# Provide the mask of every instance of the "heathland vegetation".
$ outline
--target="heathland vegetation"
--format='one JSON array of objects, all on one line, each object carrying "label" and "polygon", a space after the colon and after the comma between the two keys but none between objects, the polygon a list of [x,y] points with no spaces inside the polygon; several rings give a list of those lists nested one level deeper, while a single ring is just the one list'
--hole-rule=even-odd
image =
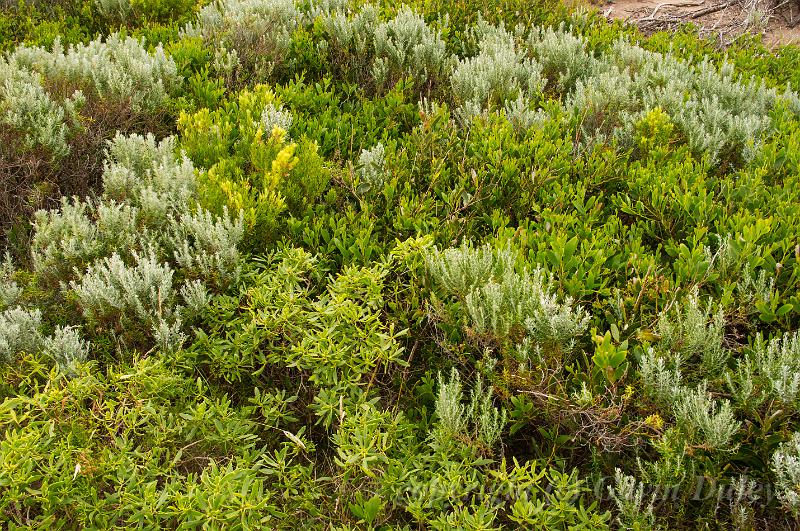
[{"label": "heathland vegetation", "polygon": [[22,0],[0,11],[0,397],[0,520],[5,528],[412,529],[795,528],[800,511],[800,100],[800,47],[767,50],[752,36],[723,49],[687,29],[644,36],[632,27],[550,1],[412,0],[406,5],[340,0],[55,0]]}]

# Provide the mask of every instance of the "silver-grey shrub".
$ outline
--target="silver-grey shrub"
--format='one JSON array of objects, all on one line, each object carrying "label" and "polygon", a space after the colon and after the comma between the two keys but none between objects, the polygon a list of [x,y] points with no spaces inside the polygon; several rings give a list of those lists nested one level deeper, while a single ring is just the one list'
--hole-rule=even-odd
[{"label": "silver-grey shrub", "polygon": [[158,142],[152,134],[123,136],[118,134],[109,144],[103,176],[103,199],[120,203],[124,202],[143,210],[142,216],[166,220],[167,215],[185,210],[188,202],[196,195],[196,181],[194,173],[194,166],[188,158],[176,156],[174,139],[170,136]]},{"label": "silver-grey shrub", "polygon": [[452,68],[454,59],[447,51],[440,32],[429,27],[421,16],[404,6],[393,19],[381,23],[375,28],[374,39],[374,61],[372,67],[372,74],[377,86],[390,87],[404,77],[411,76],[418,85],[446,79]]},{"label": "silver-grey shrub", "polygon": [[593,74],[597,61],[587,49],[587,43],[585,37],[568,32],[562,24],[558,29],[549,28],[533,28],[529,35],[527,43],[540,66],[543,77],[548,80],[548,88],[557,88],[561,95],[567,94],[573,90],[579,79],[585,79]]},{"label": "silver-grey shrub", "polygon": [[172,318],[175,294],[172,285],[173,272],[169,265],[161,263],[152,255],[134,255],[135,266],[128,266],[117,253],[91,264],[79,281],[73,281],[70,286],[76,294],[85,316],[89,321],[98,322],[114,319],[138,321],[155,326],[160,320]]},{"label": "silver-grey shrub", "polygon": [[42,332],[43,321],[42,313],[39,309],[27,310],[20,307],[16,307],[0,313],[0,360],[11,363],[17,355],[24,352],[30,354],[43,353],[53,359],[63,372],[72,373],[76,364],[86,360],[90,344],[82,339],[77,329],[71,327],[57,326],[52,336],[45,336]]},{"label": "silver-grey shrub", "polygon": [[261,117],[261,122],[263,125],[266,132],[271,132],[277,127],[287,132],[291,126],[293,121],[293,117],[291,113],[287,111],[281,106],[277,107],[272,103],[268,103],[265,107]]},{"label": "silver-grey shrub", "polygon": [[766,399],[773,400],[782,407],[790,411],[800,411],[800,332],[794,331],[769,341],[765,340],[761,334],[757,334],[753,346],[745,356],[737,361],[737,367],[727,375],[727,382],[737,402],[747,407],[756,407]]},{"label": "silver-grey shrub", "polygon": [[188,36],[201,37],[207,44],[233,51],[243,67],[254,69],[256,76],[268,75],[276,65],[282,63],[291,43],[291,35],[294,30],[303,20],[303,15],[292,0],[221,0],[210,3],[199,12],[195,21],[188,24],[183,28],[182,33]]},{"label": "silver-grey shrub", "polygon": [[63,82],[90,90],[102,98],[128,102],[134,112],[154,112],[160,110],[169,96],[179,86],[180,80],[174,61],[166,55],[160,43],[150,53],[142,40],[112,34],[104,40],[98,38],[86,44],[72,45],[65,48],[57,39],[51,50],[40,47],[19,46],[8,58],[9,63],[39,74],[50,82]]},{"label": "silver-grey shrub", "polygon": [[190,317],[200,314],[211,302],[211,297],[205,285],[202,281],[196,279],[186,283],[181,287],[180,292],[181,297],[184,303],[184,314]]},{"label": "silver-grey shrub", "polygon": [[679,390],[673,404],[673,410],[677,423],[683,427],[697,444],[701,444],[716,450],[731,451],[731,440],[742,424],[736,420],[732,409],[728,400],[716,400],[711,397],[704,382],[694,389],[684,388]]},{"label": "silver-grey shrub", "polygon": [[640,363],[640,372],[644,386],[648,393],[663,404],[672,404],[678,395],[682,385],[682,375],[680,369],[680,358],[674,359],[674,366],[670,367],[665,358],[656,354],[655,350],[651,346],[642,356]]},{"label": "silver-grey shrub", "polygon": [[49,151],[55,159],[65,156],[69,151],[69,134],[79,128],[80,121],[78,113],[85,101],[83,93],[78,89],[70,96],[60,100],[51,96],[42,84],[41,75],[8,63],[5,59],[0,59],[0,122],[22,133],[25,150],[40,146]]},{"label": "silver-grey shrub", "polygon": [[781,444],[772,457],[772,469],[776,476],[777,497],[786,509],[796,516],[800,513],[800,433],[795,432],[790,441]]},{"label": "silver-grey shrub", "polygon": [[464,298],[478,286],[485,284],[493,277],[499,278],[505,270],[514,269],[514,258],[508,250],[498,250],[487,244],[474,248],[470,242],[464,241],[460,247],[441,250],[434,248],[432,252],[426,255],[426,262],[428,271],[439,286],[448,293]]},{"label": "silver-grey shrub", "polygon": [[684,385],[680,367],[680,357],[674,360],[674,364],[671,368],[664,357],[656,355],[655,349],[649,348],[640,361],[640,371],[645,390],[663,406],[671,410],[677,424],[694,443],[719,451],[731,451],[733,438],[742,424],[737,421],[729,400],[714,399],[708,389],[708,382],[704,380],[695,386]]},{"label": "silver-grey shrub", "polygon": [[442,250],[434,249],[426,258],[429,274],[444,291],[461,299],[475,331],[482,334],[490,334],[501,340],[511,336],[525,335],[536,344],[566,352],[573,347],[577,338],[587,330],[590,315],[568,298],[559,302],[551,277],[539,267],[531,271],[524,269],[520,272],[515,270],[516,257],[510,249],[494,249],[489,244],[477,248],[466,242],[461,247]]},{"label": "silver-grey shrub", "polygon": [[[630,143],[634,124],[649,111],[657,107],[665,111],[683,135],[695,156],[707,156],[713,165],[726,157],[748,161],[758,152],[763,136],[770,131],[771,123],[768,113],[779,98],[792,100],[793,92],[780,93],[752,80],[746,81],[734,75],[732,65],[724,63],[718,68],[708,58],[696,64],[669,55],[651,52],[623,40],[616,42],[608,52],[594,59],[585,55],[578,43],[563,35],[534,36],[530,45],[536,50],[539,61],[549,66],[548,73],[556,76],[553,65],[560,64],[564,72],[557,75],[566,88],[575,79],[575,87],[565,100],[567,109],[579,116],[585,144],[615,140],[625,145]],[[575,64],[587,65],[588,74],[576,76],[572,73]],[[552,45],[560,41],[569,45],[562,50]]]},{"label": "silver-grey shrub", "polygon": [[[84,319],[97,331],[106,332],[124,340],[123,344],[136,348],[156,345],[167,350],[179,347],[185,337],[182,328],[184,322],[200,313],[210,300],[209,290],[220,292],[237,281],[240,271],[240,259],[237,247],[244,234],[241,214],[216,216],[196,205],[196,187],[194,167],[191,161],[176,154],[174,141],[170,138],[158,142],[151,136],[118,136],[109,143],[103,178],[104,191],[96,199],[63,201],[61,210],[37,212],[31,253],[34,269],[42,280],[63,291],[71,291]],[[58,340],[72,348],[79,344],[72,338],[77,332],[62,332]]]},{"label": "silver-grey shrub", "polygon": [[42,347],[43,338],[40,330],[42,325],[42,313],[39,309],[27,310],[20,307],[15,307],[0,313],[0,359],[9,362],[18,354],[22,352],[35,353]]},{"label": "silver-grey shrub", "polygon": [[226,287],[237,279],[240,271],[239,254],[236,247],[244,235],[243,219],[240,214],[235,220],[231,218],[225,208],[224,215],[218,218],[204,210],[186,213],[171,223],[170,247],[174,250],[174,260],[184,277],[203,280],[206,284],[221,288]]},{"label": "silver-grey shrub", "polygon": [[490,333],[497,337],[505,337],[512,333],[516,328],[523,327],[534,342],[551,347],[556,346],[563,351],[571,350],[577,337],[586,331],[590,317],[582,308],[573,306],[573,302],[569,297],[563,302],[558,302],[548,275],[540,269],[536,269],[531,272],[525,271],[518,273],[507,269],[497,281],[492,280],[470,292],[465,298],[466,308],[476,331],[480,333]]},{"label": "silver-grey shrub", "polygon": [[156,247],[162,254],[174,252],[164,244],[176,242],[169,234],[177,230],[175,218],[189,213],[196,186],[193,164],[187,158],[177,158],[174,152],[174,142],[170,137],[157,143],[152,135],[116,136],[109,144],[103,176],[103,192],[98,200],[63,199],[60,210],[38,211],[35,216],[31,251],[33,268],[45,280],[51,282],[67,281],[82,271],[94,260],[115,252],[131,257],[133,252]]},{"label": "silver-grey shrub", "polygon": [[333,60],[345,63],[345,68],[357,68],[365,71],[371,67],[371,61],[373,56],[375,31],[379,24],[379,9],[371,4],[366,4],[358,11],[352,14],[344,10],[339,9],[324,13],[320,15],[321,24],[328,36],[323,46],[330,54]]},{"label": "silver-grey shrub", "polygon": [[383,187],[386,181],[385,148],[381,142],[369,149],[363,149],[359,157],[356,167],[356,172],[359,179],[359,191],[380,191]]},{"label": "silver-grey shrub", "polygon": [[682,361],[694,357],[699,357],[707,373],[715,376],[724,365],[729,355],[723,344],[725,328],[724,312],[721,307],[715,310],[709,301],[704,307],[699,298],[697,290],[693,290],[682,305],[673,312],[664,311],[659,316],[657,324],[657,330],[660,336],[659,348],[675,357],[681,357]]},{"label": "silver-grey shrub", "polygon": [[81,267],[102,253],[103,243],[97,227],[89,217],[90,205],[77,199],[62,198],[60,210],[41,211],[36,212],[34,220],[34,230],[31,246],[31,257],[34,271],[47,281],[57,281],[69,278],[76,267]]},{"label": "silver-grey shrub", "polygon": [[64,327],[58,326],[52,336],[44,338],[42,346],[42,351],[54,361],[62,371],[69,374],[74,373],[77,364],[86,361],[89,352],[90,344],[83,339],[78,329],[74,327]]},{"label": "silver-grey shrub", "polygon": [[14,271],[14,266],[10,254],[6,254],[5,259],[0,264],[0,310],[4,310],[14,305],[22,293],[22,289],[17,282],[13,279]]},{"label": "silver-grey shrub", "polygon": [[439,421],[432,435],[435,442],[441,448],[445,448],[456,442],[476,442],[486,448],[492,448],[498,441],[507,421],[507,413],[493,406],[491,386],[484,390],[483,379],[479,377],[471,392],[469,404],[464,403],[464,395],[460,375],[454,367],[447,382],[443,379],[441,373],[438,376],[438,390],[435,407]]},{"label": "silver-grey shrub", "polygon": [[131,15],[132,11],[131,0],[94,0],[94,3],[98,11],[105,19],[120,22],[124,22]]},{"label": "silver-grey shrub", "polygon": [[514,37],[504,29],[486,25],[480,29],[482,36],[478,46],[480,51],[476,56],[463,59],[456,66],[451,76],[451,88],[454,99],[461,109],[460,114],[465,118],[495,106],[503,106],[506,102],[522,98],[527,101],[538,99],[546,81],[541,74],[541,66],[516,45]]},{"label": "silver-grey shrub", "polygon": [[[167,99],[181,83],[174,60],[166,56],[160,44],[151,53],[140,40],[113,34],[104,40],[100,39],[66,48],[56,39],[52,49],[22,45],[0,60],[0,122],[20,132],[26,149],[42,146],[56,159],[65,156],[70,150],[69,141],[71,135],[83,127],[79,113],[90,93],[104,99],[126,104],[136,113],[160,113]],[[72,93],[65,96],[53,95],[48,87],[53,85],[71,87]]]},{"label": "silver-grey shrub", "polygon": [[608,486],[609,493],[617,506],[618,514],[617,521],[622,529],[654,529],[656,519],[654,511],[655,495],[649,497],[645,495],[645,485],[632,476],[624,474],[622,470],[616,468],[614,477],[615,481],[614,486]]}]

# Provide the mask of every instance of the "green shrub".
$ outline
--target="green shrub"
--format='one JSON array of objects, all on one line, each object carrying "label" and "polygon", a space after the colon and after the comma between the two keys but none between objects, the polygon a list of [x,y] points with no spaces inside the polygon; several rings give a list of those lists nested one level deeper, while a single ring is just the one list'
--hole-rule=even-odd
[{"label": "green shrub", "polygon": [[190,0],[93,0],[100,16],[109,23],[129,25],[133,23],[138,25],[145,21],[151,22],[155,21],[164,22],[185,17],[194,10],[196,3]]},{"label": "green shrub", "polygon": [[314,203],[326,189],[329,178],[329,171],[318,154],[316,144],[306,138],[292,143],[284,126],[291,127],[293,116],[277,103],[274,93],[264,86],[258,86],[252,91],[244,90],[218,110],[202,109],[193,115],[183,114],[179,122],[183,147],[189,157],[208,170],[201,174],[202,191],[201,200],[203,205],[220,215],[224,209],[242,213],[249,241],[260,241],[274,237],[279,217],[287,208],[290,213],[299,214]]}]

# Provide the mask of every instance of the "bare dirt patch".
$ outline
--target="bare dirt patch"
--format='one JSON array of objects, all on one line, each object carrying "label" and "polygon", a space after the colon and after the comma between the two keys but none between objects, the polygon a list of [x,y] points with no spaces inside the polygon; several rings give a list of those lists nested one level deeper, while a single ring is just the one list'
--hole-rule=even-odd
[{"label": "bare dirt patch", "polygon": [[609,18],[626,20],[636,24],[645,34],[663,30],[673,30],[685,23],[692,23],[696,25],[701,35],[718,37],[722,45],[727,45],[744,33],[761,34],[766,45],[800,44],[800,0],[606,0],[600,8]]}]

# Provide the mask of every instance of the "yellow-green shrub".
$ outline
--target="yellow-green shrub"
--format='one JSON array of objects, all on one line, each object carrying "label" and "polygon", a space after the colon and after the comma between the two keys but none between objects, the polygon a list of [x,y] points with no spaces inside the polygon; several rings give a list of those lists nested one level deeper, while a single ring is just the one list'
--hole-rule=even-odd
[{"label": "yellow-green shrub", "polygon": [[291,140],[287,131],[279,125],[272,125],[276,114],[291,123],[291,116],[282,109],[273,92],[262,84],[251,90],[243,90],[216,110],[202,109],[193,114],[182,114],[178,124],[181,135],[181,145],[189,157],[200,166],[201,202],[207,208],[218,211],[225,207],[232,211],[242,211],[250,241],[255,242],[273,238],[279,216],[286,211],[296,214],[313,205],[326,188],[329,178],[329,171],[318,154],[316,144],[304,138],[297,142]]}]

